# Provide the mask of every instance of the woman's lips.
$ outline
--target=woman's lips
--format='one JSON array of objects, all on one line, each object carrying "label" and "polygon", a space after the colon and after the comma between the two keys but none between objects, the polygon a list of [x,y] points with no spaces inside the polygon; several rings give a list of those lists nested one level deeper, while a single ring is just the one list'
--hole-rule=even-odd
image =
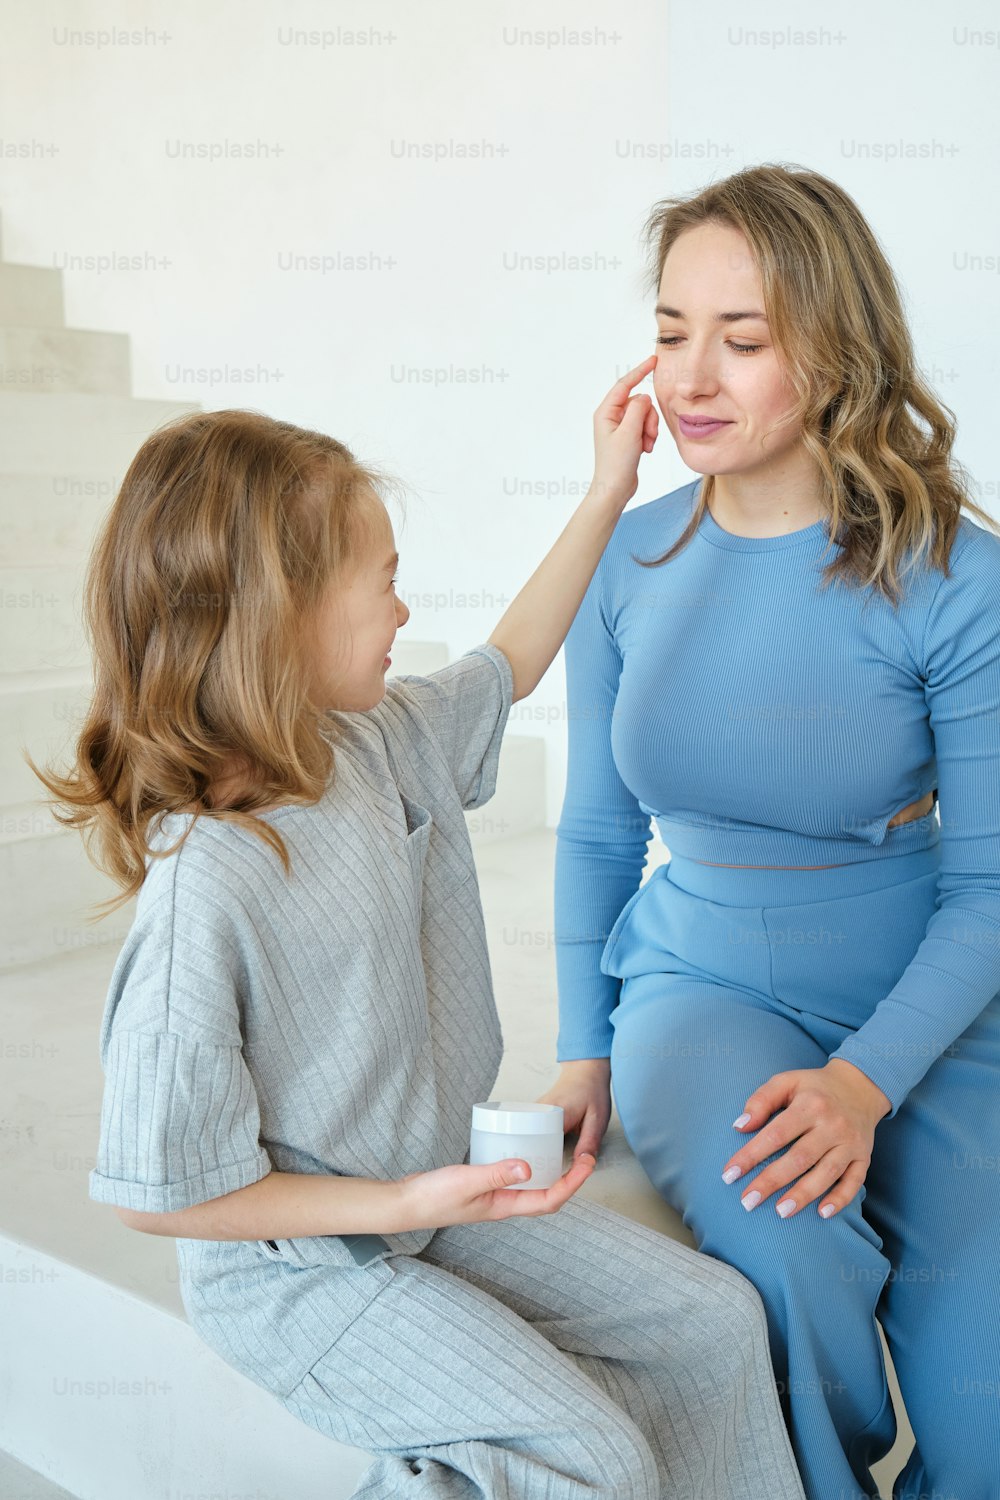
[{"label": "woman's lips", "polygon": [[703,422],[696,422],[679,415],[678,419],[681,435],[691,438],[703,438],[711,436],[720,431],[726,426],[730,425],[729,421],[710,420]]}]

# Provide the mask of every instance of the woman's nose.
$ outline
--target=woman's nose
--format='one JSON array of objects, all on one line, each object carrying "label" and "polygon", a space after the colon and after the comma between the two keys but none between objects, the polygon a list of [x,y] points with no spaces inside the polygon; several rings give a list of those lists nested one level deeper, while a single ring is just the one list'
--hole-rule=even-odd
[{"label": "woman's nose", "polygon": [[671,368],[675,389],[687,397],[714,392],[718,387],[719,382],[717,370],[714,359],[709,351],[690,347],[677,354]]},{"label": "woman's nose", "polygon": [[717,376],[709,361],[688,361],[675,374],[675,388],[688,399],[705,394],[711,394],[717,391],[719,383]]}]

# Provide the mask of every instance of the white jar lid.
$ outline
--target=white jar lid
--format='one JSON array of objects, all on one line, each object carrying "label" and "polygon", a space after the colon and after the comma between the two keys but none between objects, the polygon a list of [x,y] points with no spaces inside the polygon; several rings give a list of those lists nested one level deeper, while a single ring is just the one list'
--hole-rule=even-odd
[{"label": "white jar lid", "polygon": [[551,1104],[497,1100],[473,1105],[472,1128],[498,1133],[519,1134],[563,1134],[563,1106]]}]

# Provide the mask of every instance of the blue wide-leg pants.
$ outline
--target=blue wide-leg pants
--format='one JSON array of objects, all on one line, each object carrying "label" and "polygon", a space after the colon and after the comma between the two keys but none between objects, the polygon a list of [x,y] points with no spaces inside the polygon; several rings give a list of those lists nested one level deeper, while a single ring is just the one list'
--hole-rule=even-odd
[{"label": "blue wide-leg pants", "polygon": [[916,950],[935,907],[939,846],[909,854],[817,870],[717,868],[678,855],[654,871],[621,913],[605,948],[601,969],[623,979],[611,1056],[613,1098],[628,1141],[659,1193],[682,1215],[700,1250],[737,1268],[756,1286],[764,1304],[779,1395],[808,1500],[857,1500],[877,1494],[869,1468],[891,1448],[897,1430],[875,1318],[882,1324],[916,1443],[894,1490],[894,1500],[998,1500],[1000,1483],[1000,994],[957,1041],[939,1053],[893,1117],[879,1122],[866,1184],[847,1207],[826,1221],[818,1216],[819,1198],[785,1221],[776,1214],[777,1191],[748,1213],[739,1200],[766,1163],[727,1186],[721,1170],[747,1136],[731,1126],[750,1094],[777,1072],[820,1067],[894,985]]}]

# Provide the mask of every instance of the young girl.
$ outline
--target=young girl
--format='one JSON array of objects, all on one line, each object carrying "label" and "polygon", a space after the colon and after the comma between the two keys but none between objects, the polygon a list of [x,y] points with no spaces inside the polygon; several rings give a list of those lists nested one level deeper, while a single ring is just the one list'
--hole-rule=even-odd
[{"label": "young girl", "polygon": [[594,417],[597,462],[591,491],[487,641],[435,674],[384,680],[394,636],[409,614],[393,590],[397,554],[377,475],[331,438],[245,411],[196,413],[155,432],[134,458],[94,551],[86,591],[97,687],[71,777],[36,772],[72,813],[62,821],[94,828],[103,867],[139,902],[112,976],[99,1045],[106,1080],[92,1199],[114,1205],[130,1228],[176,1237],[183,1301],[194,1330],[226,1360],[320,1432],[378,1454],[356,1495],[482,1496],[506,1500],[697,1496],[704,1500],[803,1500],[777,1397],[761,1300],[740,1273],[575,1194],[595,1164],[587,1155],[552,1188],[509,1190],[528,1175],[526,1163],[467,1164],[472,1103],[490,1098],[503,1051],[465,810],[491,798],[510,704],[532,692],[558,650],[657,435],[650,398],[629,393],[653,368],[649,358],[614,385]]}]

